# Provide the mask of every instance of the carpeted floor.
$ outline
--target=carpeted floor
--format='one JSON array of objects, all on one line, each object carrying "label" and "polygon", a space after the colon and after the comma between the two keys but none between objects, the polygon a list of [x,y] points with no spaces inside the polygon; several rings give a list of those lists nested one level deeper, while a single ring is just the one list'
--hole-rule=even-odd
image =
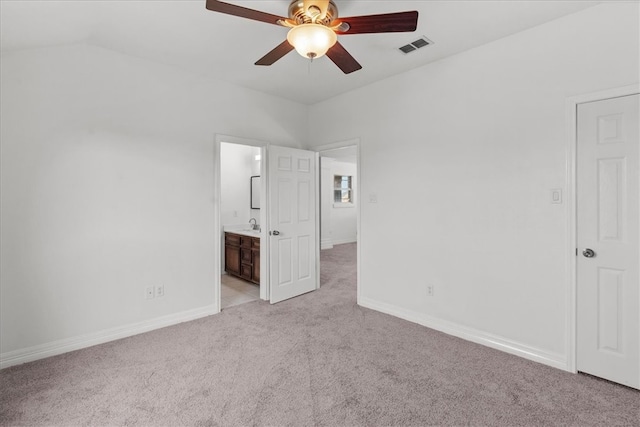
[{"label": "carpeted floor", "polygon": [[347,244],[322,252],[321,290],[272,306],[258,301],[230,308],[218,315],[0,371],[0,425],[129,425],[162,426],[184,425],[213,426],[259,425],[328,426],[394,426],[459,425],[521,426],[562,425],[638,426],[640,422],[640,392],[583,375],[574,375],[446,335],[414,324],[355,305],[355,244]]}]

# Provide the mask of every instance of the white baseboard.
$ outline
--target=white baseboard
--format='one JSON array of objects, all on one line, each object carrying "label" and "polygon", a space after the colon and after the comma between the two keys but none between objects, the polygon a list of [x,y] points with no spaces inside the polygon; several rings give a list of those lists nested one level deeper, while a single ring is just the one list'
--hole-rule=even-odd
[{"label": "white baseboard", "polygon": [[340,239],[321,239],[321,250],[330,249],[331,249],[336,245],[344,244],[349,243],[353,243],[357,242],[357,238],[358,237],[354,236],[353,237],[349,237]]},{"label": "white baseboard", "polygon": [[457,337],[527,359],[563,370],[568,371],[567,358],[562,355],[552,353],[481,331],[454,323],[436,318],[420,313],[361,297],[358,301],[358,304],[364,307],[397,317]]},{"label": "white baseboard", "polygon": [[352,236],[354,237],[350,237],[339,239],[334,239],[333,241],[333,245],[337,245],[349,243],[353,243],[357,242],[357,240],[356,236]]},{"label": "white baseboard", "polygon": [[164,316],[120,327],[113,328],[93,333],[78,336],[0,354],[0,369],[45,358],[127,337],[192,320],[219,313],[215,304]]},{"label": "white baseboard", "polygon": [[321,250],[332,249],[333,247],[333,243],[332,239],[321,239]]}]

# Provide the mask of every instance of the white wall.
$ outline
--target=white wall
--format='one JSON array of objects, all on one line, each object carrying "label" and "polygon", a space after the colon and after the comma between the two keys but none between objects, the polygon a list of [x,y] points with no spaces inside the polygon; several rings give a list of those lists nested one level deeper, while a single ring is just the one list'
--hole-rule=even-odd
[{"label": "white wall", "polygon": [[321,156],[320,161],[320,166],[321,170],[320,177],[320,231],[320,244],[322,250],[334,248],[333,247],[331,220],[331,215],[333,211],[333,185],[332,164],[334,160],[333,158]]},{"label": "white wall", "polygon": [[[214,192],[214,142],[216,133],[269,141],[280,145],[297,146],[306,136],[307,107],[96,47],[80,45],[3,53],[1,59],[1,228],[0,349],[5,365],[10,358],[21,361],[153,327],[159,324],[214,312],[214,263],[220,247],[213,241],[214,211],[219,195]],[[164,284],[166,296],[145,301],[144,287]]]},{"label": "white wall", "polygon": [[[359,137],[361,141],[361,258],[361,296],[360,303],[563,368],[567,361],[567,206],[550,204],[550,188],[565,188],[567,173],[565,97],[636,83],[639,77],[638,3],[603,4],[312,106],[309,115],[331,125],[323,133],[309,133],[313,146]],[[426,286],[435,285],[435,296],[427,297]],[[369,203],[369,194],[377,194],[378,203]]]},{"label": "white wall", "polygon": [[[262,153],[261,155],[262,147],[253,147],[251,162],[251,176],[262,176]],[[250,209],[250,218],[255,218],[258,224],[261,224],[261,209]],[[259,194],[259,198],[260,206],[262,205],[264,197],[262,197],[262,194]],[[262,183],[260,179],[256,186],[261,190],[262,188]],[[251,192],[248,196],[251,197]]]},{"label": "white wall", "polygon": [[[329,249],[334,245],[355,242],[357,241],[357,216],[356,205],[359,201],[357,191],[357,168],[356,164],[340,161],[326,157],[322,157],[321,178],[322,185],[321,186],[321,249]],[[352,176],[352,193],[355,204],[347,205],[334,204],[334,175],[345,175]]]},{"label": "white wall", "polygon": [[250,182],[251,176],[260,175],[259,170],[256,166],[255,156],[260,154],[260,148],[245,145],[229,143],[221,143],[221,226],[248,224],[251,218],[255,218],[258,223],[260,222],[260,210],[250,209]]}]

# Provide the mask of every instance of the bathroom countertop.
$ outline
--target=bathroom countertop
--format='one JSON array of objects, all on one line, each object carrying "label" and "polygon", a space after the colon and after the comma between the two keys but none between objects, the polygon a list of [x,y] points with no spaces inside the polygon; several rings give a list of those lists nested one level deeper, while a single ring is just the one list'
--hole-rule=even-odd
[{"label": "bathroom countertop", "polygon": [[224,232],[227,232],[246,236],[253,237],[261,237],[261,232],[257,230],[247,229],[237,229],[230,227],[224,227]]}]

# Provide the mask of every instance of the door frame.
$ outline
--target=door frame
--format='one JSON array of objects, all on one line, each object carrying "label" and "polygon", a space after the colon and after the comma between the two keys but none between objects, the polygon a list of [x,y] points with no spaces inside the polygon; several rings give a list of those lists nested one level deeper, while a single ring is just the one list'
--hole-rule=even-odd
[{"label": "door frame", "polygon": [[[361,174],[360,146],[360,138],[356,138],[314,147],[310,148],[318,153],[318,158],[322,156],[322,152],[337,149],[356,146],[356,174],[357,178],[356,193],[356,230],[357,252],[356,260],[357,288],[357,302],[360,306],[361,296],[361,285],[360,281],[361,275],[361,235],[361,207],[363,198],[361,192]],[[317,243],[318,265],[320,261],[320,247],[321,245],[319,233],[320,218],[318,214],[317,221],[318,239]],[[317,190],[318,198],[317,208],[320,210],[321,196],[320,189]],[[321,167],[318,166],[317,175],[317,181],[319,186],[320,182]],[[318,279],[317,277],[318,285],[320,282],[320,267],[317,270]]]},{"label": "door frame", "polygon": [[[261,148],[261,158],[260,173],[264,178],[268,165],[266,152],[270,144],[265,141],[232,136],[223,134],[215,134],[214,151],[214,233],[213,237],[217,250],[214,260],[214,269],[216,273],[214,279],[214,297],[218,314],[221,310],[221,277],[224,271],[222,264],[222,254],[224,243],[222,238],[221,209],[221,143],[230,143]],[[261,207],[260,211],[261,241],[266,242],[268,219],[268,179],[261,179]],[[260,281],[260,299],[269,301],[269,262],[261,262]],[[269,245],[260,245],[261,260],[269,260]]]},{"label": "door frame", "polygon": [[632,95],[640,93],[640,83],[566,98],[567,135],[566,144],[567,173],[566,180],[566,202],[567,231],[566,256],[567,273],[566,318],[566,347],[567,351],[566,370],[577,374],[577,254],[577,172],[576,168],[577,160],[577,130],[578,118],[577,109],[579,104]]}]

